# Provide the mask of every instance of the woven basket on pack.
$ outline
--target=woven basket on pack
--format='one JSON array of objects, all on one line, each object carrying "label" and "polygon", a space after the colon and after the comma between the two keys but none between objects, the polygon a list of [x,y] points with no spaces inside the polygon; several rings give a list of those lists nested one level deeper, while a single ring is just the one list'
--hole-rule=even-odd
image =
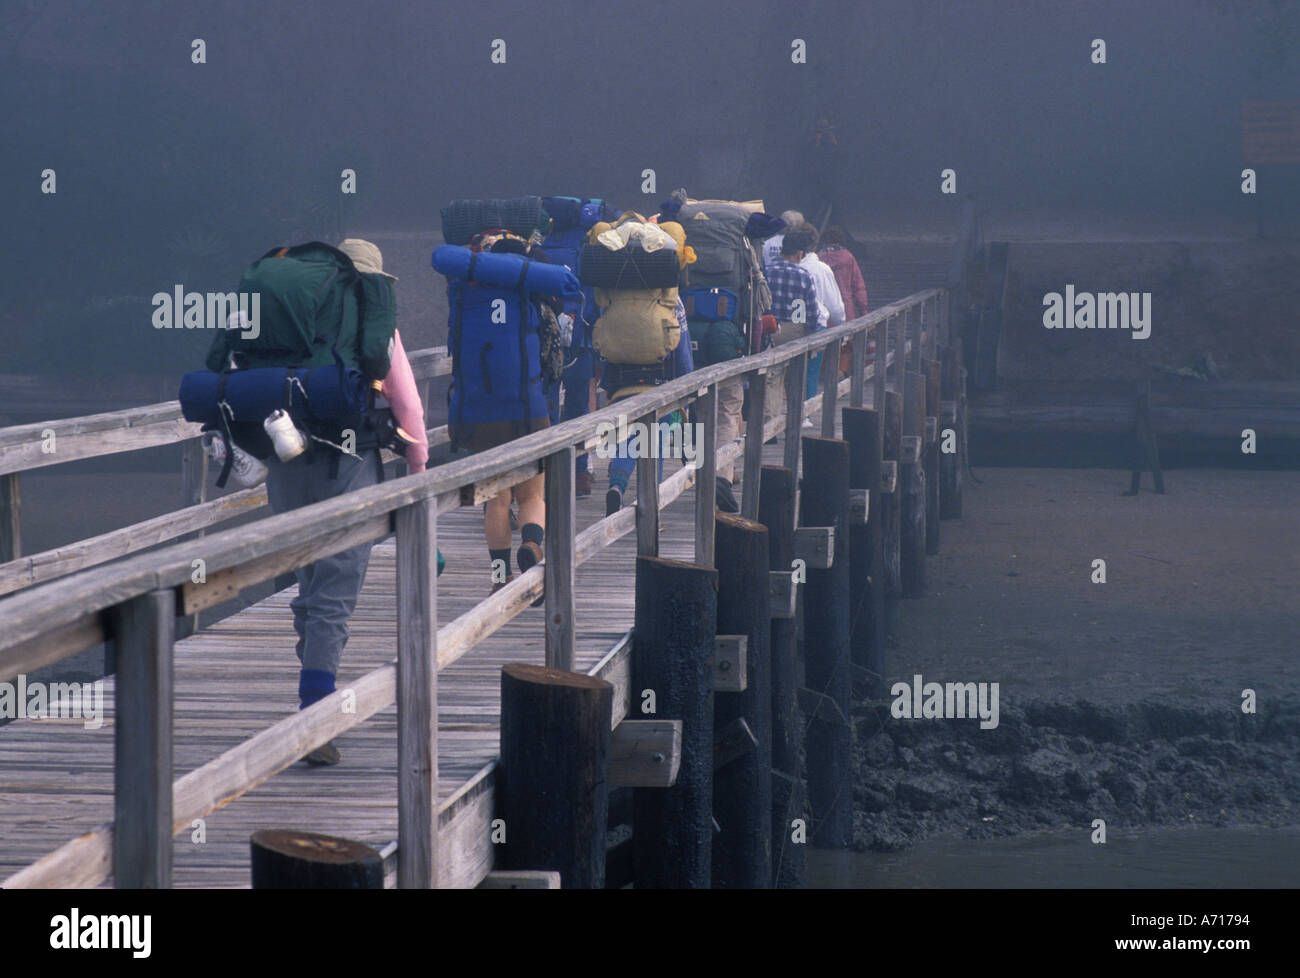
[{"label": "woven basket on pack", "polygon": [[441,210],[443,237],[446,244],[468,245],[474,235],[491,228],[502,228],[526,238],[537,230],[545,231],[549,225],[549,219],[544,211],[542,198],[538,196],[525,196],[508,199],[463,199],[453,201]]},{"label": "woven basket on pack", "polygon": [[635,244],[615,251],[597,243],[583,245],[580,262],[580,282],[585,286],[613,289],[655,289],[675,287],[678,283],[678,256],[675,250],[664,248],[648,253]]}]

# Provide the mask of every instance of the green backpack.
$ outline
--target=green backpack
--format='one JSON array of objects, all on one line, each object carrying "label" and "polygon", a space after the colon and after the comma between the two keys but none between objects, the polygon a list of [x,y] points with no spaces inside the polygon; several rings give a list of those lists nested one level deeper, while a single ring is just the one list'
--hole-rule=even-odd
[{"label": "green backpack", "polygon": [[359,368],[368,379],[383,379],[389,372],[396,328],[395,299],[390,280],[380,274],[359,272],[347,254],[319,241],[289,248],[273,249],[245,270],[237,290],[250,296],[250,317],[255,328],[220,329],[209,351],[205,366],[215,372],[273,366],[312,368],[342,362],[345,366]]}]

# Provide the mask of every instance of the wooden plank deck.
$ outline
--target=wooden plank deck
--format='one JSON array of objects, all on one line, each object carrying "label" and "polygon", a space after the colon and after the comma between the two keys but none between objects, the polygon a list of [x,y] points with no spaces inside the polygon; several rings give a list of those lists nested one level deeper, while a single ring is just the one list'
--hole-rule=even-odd
[{"label": "wooden plank deck", "polygon": [[[344,836],[382,847],[397,835],[396,710],[393,705],[338,738],[343,763],[330,769],[295,764],[205,820],[203,842],[184,832],[176,837],[174,883],[178,887],[248,887],[250,834],[258,828],[296,828]],[[296,710],[297,665],[289,606],[291,587],[175,645],[175,765],[178,778]],[[104,680],[104,724],[99,730],[85,730],[81,720],[17,720],[0,728],[0,880],[112,817],[113,679]],[[543,610],[530,608],[439,675],[439,790],[445,800],[498,755],[500,667],[510,661],[544,663]],[[589,671],[632,625],[635,536],[632,532],[577,569],[575,670]],[[395,546],[391,538],[374,548],[340,671],[338,687],[396,658]],[[470,609],[488,593],[488,560],[480,510],[461,509],[439,519],[439,543],[449,563],[438,592],[440,626]],[[661,516],[660,554],[679,559],[693,559],[694,489],[687,489]],[[603,517],[606,462],[592,456],[595,490],[576,507],[579,530]],[[764,449],[764,462],[781,464],[780,440]],[[677,462],[665,463],[665,478],[677,470]]]}]

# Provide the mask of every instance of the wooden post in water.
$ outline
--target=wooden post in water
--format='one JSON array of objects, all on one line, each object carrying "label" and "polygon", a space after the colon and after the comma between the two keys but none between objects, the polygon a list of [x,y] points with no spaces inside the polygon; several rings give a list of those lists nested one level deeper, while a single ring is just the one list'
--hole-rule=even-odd
[{"label": "wooden post in water", "polygon": [[[881,498],[883,571],[885,587],[885,621],[887,633],[893,634],[897,626],[902,585],[900,548],[901,534],[901,479],[898,473],[902,431],[902,399],[898,391],[887,391],[885,396],[884,455]],[[892,474],[892,486],[885,492],[885,474]]]},{"label": "wooden post in water", "polygon": [[437,502],[427,497],[396,511],[395,518],[397,545],[397,597],[398,819],[397,884],[402,889],[427,889],[436,885],[438,868],[437,809],[438,758],[437,653]]},{"label": "wooden post in water", "polygon": [[[714,771],[713,812],[721,830],[714,840],[712,859],[713,888],[754,889],[771,887],[771,843],[772,771],[769,555],[768,530],[761,524],[725,512],[717,517],[717,557],[718,571],[717,634],[747,636],[747,688],[741,693],[716,693],[714,708],[715,764],[719,761],[719,745],[738,732],[743,748]],[[761,479],[757,471],[746,474],[746,481]]]},{"label": "wooden post in water", "polygon": [[171,589],[152,590],[113,608],[113,631],[116,647],[113,869],[115,887],[122,889],[158,889],[171,888],[173,807],[173,650],[175,629],[176,597]]},{"label": "wooden post in water", "polygon": [[926,359],[924,363],[926,399],[925,437],[922,448],[926,490],[926,525],[925,552],[929,555],[938,554],[940,547],[940,489],[938,424],[941,413],[941,362],[937,359]]},{"label": "wooden post in water", "polygon": [[825,438],[804,438],[804,470],[798,520],[801,526],[829,526],[835,529],[834,559],[829,569],[808,569],[804,593],[806,646],[805,680],[808,720],[806,746],[809,807],[813,820],[809,837],[811,844],[823,848],[846,848],[852,841],[852,778],[851,681],[849,635],[849,443]]},{"label": "wooden post in water", "polygon": [[880,417],[875,410],[849,407],[844,409],[842,425],[845,438],[850,447],[849,488],[868,490],[868,521],[864,524],[855,523],[849,527],[850,595],[850,645],[852,662],[873,674],[879,680],[883,675],[884,629],[884,593],[881,573],[883,561],[879,506],[883,449],[880,439]]},{"label": "wooden post in water", "polygon": [[380,854],[370,846],[351,840],[306,831],[265,829],[253,833],[250,840],[252,889],[384,889],[384,866]]},{"label": "wooden post in water", "polygon": [[[773,885],[778,888],[802,888],[806,877],[804,846],[792,842],[792,820],[807,818],[801,757],[803,752],[803,720],[798,707],[799,672],[797,660],[796,620],[792,618],[772,618],[770,633],[770,651],[772,667],[772,821]],[[795,550],[795,474],[786,467],[763,466],[760,504],[760,522],[767,527],[769,564],[772,570],[791,568]]]},{"label": "wooden post in water", "polygon": [[496,792],[499,816],[505,821],[506,842],[498,851],[498,868],[559,871],[563,889],[604,888],[608,777],[613,691],[612,684],[594,677],[513,662],[502,668],[500,754]]},{"label": "wooden post in water", "polygon": [[[962,444],[960,439],[959,410],[961,360],[959,344],[945,346],[941,352],[942,380],[941,412],[939,421],[940,463],[940,519],[960,518],[962,514],[963,478]],[[942,451],[945,443],[951,444],[957,450],[952,452]],[[947,430],[953,431],[951,437],[944,435]]]},{"label": "wooden post in water", "polygon": [[903,411],[903,435],[900,447],[901,528],[900,545],[900,561],[903,597],[920,597],[924,592],[925,570],[926,506],[925,474],[922,462],[925,422],[925,378],[920,372],[907,371]]},{"label": "wooden post in water", "polygon": [[[713,662],[717,630],[718,571],[678,561],[643,556],[637,558],[631,678],[632,715],[639,718],[663,717],[682,720],[682,757],[675,784],[668,788],[633,788],[633,879],[637,888],[709,888],[711,877],[713,776]],[[654,714],[640,713],[649,695],[654,699]]]}]

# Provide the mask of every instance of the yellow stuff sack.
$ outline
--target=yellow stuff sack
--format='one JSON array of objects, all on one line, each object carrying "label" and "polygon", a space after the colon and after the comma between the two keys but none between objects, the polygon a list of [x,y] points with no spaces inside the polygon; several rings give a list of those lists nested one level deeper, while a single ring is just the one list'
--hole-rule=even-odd
[{"label": "yellow stuff sack", "polygon": [[676,349],[680,341],[680,327],[676,315],[678,290],[674,287],[655,289],[594,289],[594,299],[602,311],[593,328],[593,345],[597,353],[610,363],[645,365],[660,363]]}]

